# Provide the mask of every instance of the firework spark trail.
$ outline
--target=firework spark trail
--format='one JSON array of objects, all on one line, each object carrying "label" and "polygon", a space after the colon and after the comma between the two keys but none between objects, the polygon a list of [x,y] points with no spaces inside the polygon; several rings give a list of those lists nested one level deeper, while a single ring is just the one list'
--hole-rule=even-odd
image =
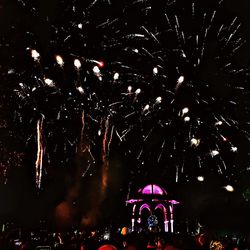
[{"label": "firework spark trail", "polygon": [[158,157],[157,162],[159,163],[161,159],[165,145],[165,140],[164,140],[161,146],[160,153]]},{"label": "firework spark trail", "polygon": [[176,165],[176,184],[179,180],[179,167],[180,166]]},{"label": "firework spark trail", "polygon": [[114,129],[114,127],[113,125],[110,133],[110,137],[108,143],[108,153],[110,150],[110,146],[112,141]]},{"label": "firework spark trail", "polygon": [[143,149],[141,149],[137,157],[137,159],[138,161],[141,157],[143,153]]},{"label": "firework spark trail", "polygon": [[82,177],[84,177],[92,165],[94,162],[95,164],[95,159],[91,151],[91,145],[90,147],[87,137],[86,139],[85,130],[85,115],[84,111],[82,111],[81,120],[82,124],[81,131],[80,140],[78,149],[77,149],[80,154],[86,153],[87,151],[89,158],[88,156],[88,160],[90,157],[91,161],[87,167],[84,171],[82,175]]},{"label": "firework spark trail", "polygon": [[169,27],[172,29],[172,26],[169,18],[167,14],[168,13],[165,13],[165,17],[167,21]]},{"label": "firework spark trail", "polygon": [[106,194],[106,191],[108,183],[108,179],[109,163],[109,146],[112,137],[111,137],[109,142],[108,138],[109,124],[109,118],[108,118],[104,121],[105,123],[105,130],[102,142],[102,167],[101,192],[101,201],[103,200]]},{"label": "firework spark trail", "polygon": [[116,129],[115,130],[116,134],[120,141],[121,143],[123,140],[122,138]]},{"label": "firework spark trail", "polygon": [[214,10],[212,15],[208,26],[208,29],[209,31],[212,26],[214,19],[216,15],[217,10]]},{"label": "firework spark trail", "polygon": [[85,123],[85,115],[83,110],[81,118],[82,124],[81,131],[80,146],[81,151],[83,152],[85,149],[83,142],[84,135]]},{"label": "firework spark trail", "polygon": [[[126,198],[126,200],[129,200],[131,191],[132,182],[131,180],[128,184],[128,190]],[[126,207],[128,205],[127,201],[126,203]]]},{"label": "firework spark trail", "polygon": [[149,132],[147,134],[144,139],[144,142],[148,140],[149,137],[152,133],[154,128],[151,128]]},{"label": "firework spark trail", "polygon": [[[111,133],[109,140],[108,138],[109,126],[109,118],[106,118],[106,120],[104,119],[100,122],[103,123],[104,121],[105,130],[102,141],[102,158],[101,179],[99,196],[95,199],[92,210],[87,214],[87,216],[82,219],[83,224],[90,224],[96,222],[99,212],[99,208],[104,200],[106,196],[106,192],[108,184],[109,161],[109,146],[111,142],[112,139],[113,127]],[[83,173],[83,177],[85,174],[87,173]],[[87,170],[90,167],[88,166]]]},{"label": "firework spark trail", "polygon": [[[112,141],[114,126],[112,126],[109,138],[109,117],[105,119],[103,117],[101,120],[101,125],[102,127],[104,123],[104,129],[105,129],[102,141],[102,149],[101,147],[102,153],[101,151],[102,158],[101,175],[100,186],[100,190],[98,190],[98,195],[93,202],[91,211],[84,217],[82,219],[82,223],[85,225],[93,225],[97,220],[99,215],[100,207],[106,196],[106,192],[108,184],[109,161],[109,155],[110,145]],[[85,171],[83,172],[82,177],[84,177],[91,166],[89,163]],[[85,125],[84,118],[84,114],[82,117],[83,124],[83,128]],[[89,152],[90,156],[91,156],[93,161],[94,161],[94,159],[91,153],[92,152]],[[99,136],[102,135],[100,131]],[[83,150],[86,150],[86,146],[85,144],[85,149]]]},{"label": "firework spark trail", "polygon": [[159,40],[157,39],[155,35],[151,32],[144,26],[142,26],[142,28],[148,35],[150,37],[157,43],[155,44],[160,44]]},{"label": "firework spark trail", "polygon": [[86,169],[82,174],[82,177],[85,177],[91,166],[91,164],[88,164],[87,168]]},{"label": "firework spark trail", "polygon": [[92,8],[99,0],[94,0],[87,8],[87,10]]},{"label": "firework spark trail", "polygon": [[39,189],[41,188],[41,184],[43,167],[43,156],[45,151],[43,143],[43,124],[44,116],[42,116],[42,118],[37,121],[37,158],[35,163],[36,171],[36,184]]},{"label": "firework spark trail", "polygon": [[123,137],[124,139],[128,133],[132,130],[131,126],[130,128],[126,129],[123,131],[122,132],[122,136],[120,137],[123,141]]}]

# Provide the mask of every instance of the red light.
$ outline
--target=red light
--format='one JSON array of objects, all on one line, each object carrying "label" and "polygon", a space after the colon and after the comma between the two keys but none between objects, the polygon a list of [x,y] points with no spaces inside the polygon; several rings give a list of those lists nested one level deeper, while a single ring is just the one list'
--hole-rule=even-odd
[{"label": "red light", "polygon": [[104,67],[104,62],[102,61],[98,61],[99,68],[100,66],[101,68]]}]

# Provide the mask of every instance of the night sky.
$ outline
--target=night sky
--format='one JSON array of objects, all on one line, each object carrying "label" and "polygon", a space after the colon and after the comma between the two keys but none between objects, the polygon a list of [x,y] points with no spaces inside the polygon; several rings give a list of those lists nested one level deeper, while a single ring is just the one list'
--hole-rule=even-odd
[{"label": "night sky", "polygon": [[[29,1],[25,0],[2,0],[0,4],[0,71],[1,88],[0,119],[0,216],[1,222],[8,221],[26,227],[37,225],[39,221],[46,221],[50,226],[67,227],[71,225],[103,225],[110,222],[127,223],[125,200],[133,195],[140,187],[149,183],[156,183],[166,188],[170,197],[179,200],[178,217],[180,224],[188,218],[191,222],[197,220],[209,228],[248,229],[250,189],[249,163],[250,159],[250,121],[249,104],[250,4],[247,0],[208,1],[166,0],[155,1],[109,0],[86,1],[46,0]],[[234,192],[225,191],[225,185],[233,185]],[[204,181],[198,181],[197,177],[204,177]]]}]

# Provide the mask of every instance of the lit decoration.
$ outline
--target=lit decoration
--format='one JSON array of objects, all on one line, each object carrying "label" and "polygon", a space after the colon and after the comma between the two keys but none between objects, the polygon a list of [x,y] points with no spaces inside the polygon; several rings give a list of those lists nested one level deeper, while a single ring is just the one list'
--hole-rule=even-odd
[{"label": "lit decoration", "polygon": [[234,190],[234,188],[230,185],[226,185],[224,188],[229,192],[233,192]]},{"label": "lit decoration", "polygon": [[58,65],[62,67],[64,64],[63,58],[59,55],[56,56],[56,61]]},{"label": "lit decoration", "polygon": [[184,82],[184,76],[180,76],[177,82],[177,84],[180,84]]},{"label": "lit decoration", "polygon": [[139,190],[138,192],[143,194],[150,195],[148,194],[155,195],[161,195],[165,194],[165,195],[167,194],[166,190],[165,190],[157,185],[153,184],[151,184],[144,187],[144,188]]},{"label": "lit decoration", "polygon": [[214,157],[217,155],[219,155],[219,151],[217,150],[212,150],[211,152],[211,156]]},{"label": "lit decoration", "polygon": [[39,60],[40,56],[40,54],[35,50],[31,50],[31,53],[32,59],[33,57],[35,61]]},{"label": "lit decoration", "polygon": [[123,227],[121,231],[121,235],[127,235],[129,233],[129,229],[127,227]]},{"label": "lit decoration", "polygon": [[75,59],[74,61],[74,65],[78,70],[81,66],[81,63],[79,59]]},{"label": "lit decoration", "polygon": [[158,74],[158,69],[159,68],[155,67],[153,68],[153,72],[155,75]]},{"label": "lit decoration", "polygon": [[137,95],[141,93],[141,89],[137,89],[135,92],[136,96]]},{"label": "lit decoration", "polygon": [[232,152],[237,152],[238,149],[236,148],[238,147],[232,146],[231,149]]},{"label": "lit decoration", "polygon": [[54,86],[54,84],[52,80],[48,78],[47,78],[43,81],[49,86]]},{"label": "lit decoration", "polygon": [[104,63],[103,61],[96,61],[96,62],[99,66],[99,67],[103,68],[105,64]]},{"label": "lit decoration", "polygon": [[204,176],[198,176],[197,179],[198,181],[203,182],[204,180]]},{"label": "lit decoration", "polygon": [[222,121],[219,121],[214,124],[217,125],[221,126],[223,124]]},{"label": "lit decoration", "polygon": [[186,107],[182,109],[182,115],[184,115],[188,113],[189,112],[189,108]]},{"label": "lit decoration", "polygon": [[114,77],[113,77],[115,81],[119,79],[119,73],[116,72],[114,75]]},{"label": "lit decoration", "polygon": [[209,249],[210,248],[212,250],[224,250],[224,247],[220,241],[212,240],[210,243]]},{"label": "lit decoration", "polygon": [[84,93],[84,89],[80,86],[76,88],[78,89],[77,90],[82,94]]},{"label": "lit decoration", "polygon": [[149,184],[144,187],[139,189],[136,195],[138,199],[129,198],[126,203],[132,205],[132,212],[131,225],[132,231],[136,230],[141,225],[142,221],[142,214],[144,210],[147,210],[150,215],[148,219],[151,221],[150,218],[154,218],[153,212],[159,209],[163,215],[163,221],[159,222],[165,232],[174,232],[174,206],[179,204],[179,202],[175,200],[168,199],[167,192],[165,189],[155,184]]},{"label": "lit decoration", "polygon": [[153,228],[157,226],[158,224],[158,218],[154,215],[150,215],[152,216],[149,216],[147,220],[148,226],[149,228]]},{"label": "lit decoration", "polygon": [[98,66],[94,66],[93,69],[93,71],[97,76],[100,72],[100,70]]},{"label": "lit decoration", "polygon": [[149,110],[150,107],[148,103],[144,108],[143,110],[144,112]]},{"label": "lit decoration", "polygon": [[162,97],[157,97],[156,99],[156,103],[158,103],[158,104],[162,102]]},{"label": "lit decoration", "polygon": [[190,118],[191,117],[188,116],[184,117],[184,121],[187,122],[191,121],[190,120]]},{"label": "lit decoration", "polygon": [[200,144],[200,140],[195,138],[192,138],[191,141],[191,146],[195,146],[196,147]]},{"label": "lit decoration", "polygon": [[178,80],[177,79],[177,83],[175,88],[176,92],[180,87],[184,81],[184,76],[180,76]]}]

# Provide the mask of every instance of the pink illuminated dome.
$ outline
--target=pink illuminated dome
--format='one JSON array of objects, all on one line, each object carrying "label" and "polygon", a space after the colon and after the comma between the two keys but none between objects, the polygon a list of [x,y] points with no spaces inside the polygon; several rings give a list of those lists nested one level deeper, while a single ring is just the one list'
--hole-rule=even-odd
[{"label": "pink illuminated dome", "polygon": [[167,195],[167,193],[165,189],[158,186],[159,185],[152,184],[150,184],[146,186],[145,187],[138,190],[138,193],[145,195]]}]

